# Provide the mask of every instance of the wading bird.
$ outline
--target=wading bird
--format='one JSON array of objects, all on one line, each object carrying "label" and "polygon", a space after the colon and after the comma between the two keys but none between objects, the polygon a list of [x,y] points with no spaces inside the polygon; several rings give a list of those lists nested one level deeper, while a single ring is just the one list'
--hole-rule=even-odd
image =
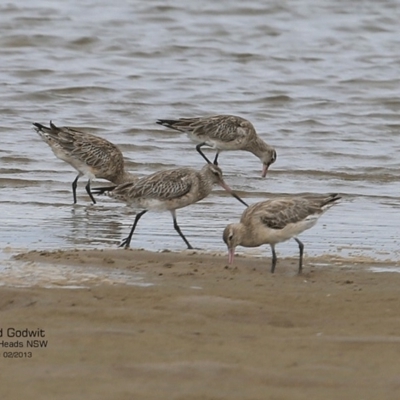
[{"label": "wading bird", "polygon": [[126,182],[137,180],[138,178],[125,170],[123,155],[117,146],[103,138],[68,127],[58,127],[50,121],[50,128],[38,123],[33,123],[35,129],[40,136],[50,147],[56,156],[69,164],[79,172],[72,184],[74,204],[77,202],[76,191],[78,179],[85,175],[88,179],[86,190],[93,203],[96,204],[90,188],[91,180],[95,178],[105,179],[117,185]]},{"label": "wading bird", "polygon": [[243,204],[248,205],[234,193],[228,185],[224,182],[221,169],[217,166],[212,164],[206,164],[200,171],[190,168],[179,168],[157,172],[141,179],[136,182],[122,184],[118,186],[102,188],[93,188],[93,192],[97,194],[105,193],[114,198],[139,207],[144,209],[136,215],[131,231],[127,238],[122,241],[120,247],[128,248],[139,219],[149,210],[156,211],[170,211],[172,215],[174,228],[183,240],[189,249],[193,248],[182,232],[177,222],[176,215],[176,210],[197,202],[208,196],[211,192],[214,185],[218,184]]},{"label": "wading bird", "polygon": [[223,239],[228,248],[228,263],[233,262],[236,246],[240,245],[246,247],[257,247],[264,244],[269,244],[272,251],[272,263],[271,272],[274,273],[277,260],[275,249],[275,244],[294,238],[299,246],[299,268],[298,272],[302,273],[302,266],[304,245],[296,236],[315,225],[321,215],[341,198],[338,194],[332,194],[327,196],[300,197],[287,197],[274,199],[256,203],[247,208],[243,213],[239,223],[230,224],[225,229],[223,233]]},{"label": "wading bird", "polygon": [[207,162],[210,162],[200,148],[207,145],[217,150],[214,160],[214,164],[218,165],[218,156],[221,151],[236,150],[248,151],[258,157],[262,163],[262,177],[266,176],[269,166],[275,162],[277,157],[275,149],[260,138],[251,122],[241,117],[229,115],[215,115],[217,116],[205,117],[170,119],[158,119],[156,123],[178,131],[186,133],[191,140],[197,144],[196,149]]}]

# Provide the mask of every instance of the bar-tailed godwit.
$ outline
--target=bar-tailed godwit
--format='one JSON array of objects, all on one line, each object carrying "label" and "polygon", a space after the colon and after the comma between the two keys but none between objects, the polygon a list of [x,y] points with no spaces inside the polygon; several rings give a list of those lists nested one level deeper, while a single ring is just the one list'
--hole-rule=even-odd
[{"label": "bar-tailed godwit", "polygon": [[117,185],[126,182],[137,180],[138,178],[125,170],[123,156],[120,150],[112,143],[100,137],[68,127],[58,127],[50,121],[50,128],[38,123],[33,123],[35,129],[40,136],[50,147],[56,156],[62,160],[68,163],[78,171],[78,175],[72,184],[74,204],[77,202],[76,191],[78,179],[83,176],[87,176],[88,180],[85,188],[93,203],[96,203],[90,189],[91,180],[95,178],[107,179]]},{"label": "bar-tailed godwit", "polygon": [[217,116],[205,117],[170,119],[161,119],[157,120],[158,124],[186,133],[191,140],[197,144],[196,149],[207,162],[210,162],[201,149],[201,147],[207,145],[217,150],[213,164],[217,164],[219,153],[226,150],[244,150],[252,153],[260,159],[263,165],[262,172],[262,177],[266,176],[269,166],[275,162],[277,157],[275,149],[260,138],[251,122],[241,117],[230,115],[215,115]]},{"label": "bar-tailed godwit", "polygon": [[144,209],[136,215],[131,231],[127,238],[122,241],[120,247],[128,248],[139,219],[149,210],[160,211],[170,211],[172,215],[174,227],[189,249],[193,248],[181,231],[176,218],[176,210],[197,202],[208,196],[211,192],[214,185],[218,184],[242,203],[247,206],[245,202],[231,190],[229,186],[224,182],[221,169],[217,166],[212,164],[207,164],[200,171],[190,168],[180,168],[169,170],[160,171],[143,178],[135,182],[122,184],[118,186],[102,188],[93,188],[93,193],[99,194],[106,193],[111,197],[137,206]]},{"label": "bar-tailed godwit", "polygon": [[235,250],[236,246],[240,245],[246,247],[257,247],[264,244],[269,244],[272,251],[272,263],[271,272],[274,273],[277,260],[275,249],[275,244],[294,238],[299,246],[299,268],[298,272],[302,273],[302,265],[304,245],[296,236],[315,225],[321,215],[341,198],[338,194],[332,194],[327,196],[293,197],[279,198],[256,203],[247,208],[243,213],[239,223],[230,224],[225,229],[223,233],[223,239],[228,248],[228,259],[229,263],[233,262]]}]

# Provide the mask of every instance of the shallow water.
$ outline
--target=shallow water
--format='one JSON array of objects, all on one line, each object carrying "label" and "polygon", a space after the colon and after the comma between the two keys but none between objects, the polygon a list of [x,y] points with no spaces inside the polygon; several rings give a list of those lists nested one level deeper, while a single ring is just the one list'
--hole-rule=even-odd
[{"label": "shallow water", "polygon": [[[82,179],[78,191],[78,205],[72,206],[71,184],[77,174],[71,167],[58,159],[31,128],[31,122],[47,123],[50,119],[59,125],[75,126],[102,136],[119,145],[126,156],[128,168],[141,176],[166,168],[189,165],[200,169],[203,162],[186,136],[156,125],[157,118],[235,113],[251,120],[262,137],[277,148],[278,158],[265,180],[260,178],[261,165],[253,155],[245,153],[222,153],[220,160],[227,182],[250,203],[281,194],[340,192],[344,200],[323,216],[317,226],[301,235],[308,256],[335,255],[353,260],[364,257],[396,263],[400,261],[398,217],[400,206],[399,186],[400,114],[399,82],[400,48],[399,20],[400,8],[395,0],[371,1],[245,1],[200,2],[189,0],[111,2],[88,0],[61,2],[38,0],[27,2],[20,0],[0,5],[0,99],[0,134],[3,142],[0,148],[0,248],[6,248],[3,258],[14,252],[32,249],[115,247],[128,233],[134,217],[133,209],[104,197],[91,207]],[[178,220],[183,231],[193,246],[214,251],[225,251],[221,236],[225,224],[237,221],[244,207],[217,188],[211,196],[200,203],[178,211]],[[170,214],[149,214],[142,219],[132,242],[133,248],[181,250],[186,247],[174,230]],[[278,256],[297,256],[297,243],[290,241],[277,246]],[[241,249],[250,254],[270,254],[269,249]]]},{"label": "shallow water", "polygon": [[106,268],[85,266],[75,266],[49,263],[43,264],[32,262],[20,262],[13,260],[5,260],[1,270],[1,277],[0,286],[28,287],[33,286],[38,286],[50,289],[56,288],[59,289],[84,289],[99,285],[129,285],[143,287],[148,287],[153,286],[153,283],[147,281],[143,274],[131,271],[115,269],[111,270]]}]

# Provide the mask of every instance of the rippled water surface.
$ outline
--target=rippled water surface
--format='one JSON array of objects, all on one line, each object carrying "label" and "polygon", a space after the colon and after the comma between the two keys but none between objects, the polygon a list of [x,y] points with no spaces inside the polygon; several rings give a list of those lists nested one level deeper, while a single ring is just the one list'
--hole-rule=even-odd
[{"label": "rippled water surface", "polygon": [[[77,127],[102,136],[119,145],[126,158],[128,169],[142,176],[163,169],[179,166],[202,167],[203,162],[186,136],[156,125],[157,118],[197,116],[228,113],[242,116],[252,121],[260,135],[277,149],[278,158],[265,180],[260,178],[261,164],[251,153],[222,153],[220,160],[227,182],[250,203],[281,194],[338,192],[343,194],[343,201],[323,216],[316,227],[301,236],[309,256],[329,254],[345,257],[363,257],[400,262],[399,244],[400,96],[399,74],[400,66],[400,6],[397,0],[368,1],[312,0],[273,1],[251,0],[198,1],[187,0],[107,2],[103,0],[17,1],[0,4],[0,136],[0,246],[12,252],[31,249],[114,247],[127,235],[134,217],[134,209],[104,197],[92,207],[81,180],[78,191],[78,205],[72,206],[71,184],[77,174],[72,167],[58,159],[31,128],[32,122],[48,123],[51,118],[56,124]],[[194,246],[217,251],[226,249],[220,237],[224,226],[238,219],[244,207],[217,188],[210,197],[197,204],[177,211],[181,228]],[[147,214],[142,219],[131,247],[159,250],[166,248],[177,251],[186,247],[173,228],[170,214]],[[291,241],[277,246],[279,256],[297,255],[297,243]]]}]

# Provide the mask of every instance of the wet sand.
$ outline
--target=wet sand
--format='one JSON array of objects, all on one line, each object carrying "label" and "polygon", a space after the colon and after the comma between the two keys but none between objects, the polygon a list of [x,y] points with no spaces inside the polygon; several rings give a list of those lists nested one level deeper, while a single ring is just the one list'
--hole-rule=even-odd
[{"label": "wet sand", "polygon": [[148,287],[102,284],[83,289],[10,288],[0,287],[1,328],[44,329],[48,348],[16,349],[20,352],[32,351],[32,358],[10,359],[1,358],[1,398],[12,399],[111,399],[252,399],[397,399],[400,388],[400,368],[399,299],[400,273],[371,273],[369,264],[347,265],[327,259],[328,267],[312,266],[312,260],[306,259],[303,276],[296,275],[297,261],[293,259],[279,259],[275,275],[269,273],[270,258],[261,259],[237,257],[234,267],[227,267],[226,257],[191,253],[155,253],[133,250],[87,250],[89,251],[31,252],[16,256],[21,261],[48,264],[60,263],[75,266],[99,267],[131,273],[142,273],[153,286]]}]

